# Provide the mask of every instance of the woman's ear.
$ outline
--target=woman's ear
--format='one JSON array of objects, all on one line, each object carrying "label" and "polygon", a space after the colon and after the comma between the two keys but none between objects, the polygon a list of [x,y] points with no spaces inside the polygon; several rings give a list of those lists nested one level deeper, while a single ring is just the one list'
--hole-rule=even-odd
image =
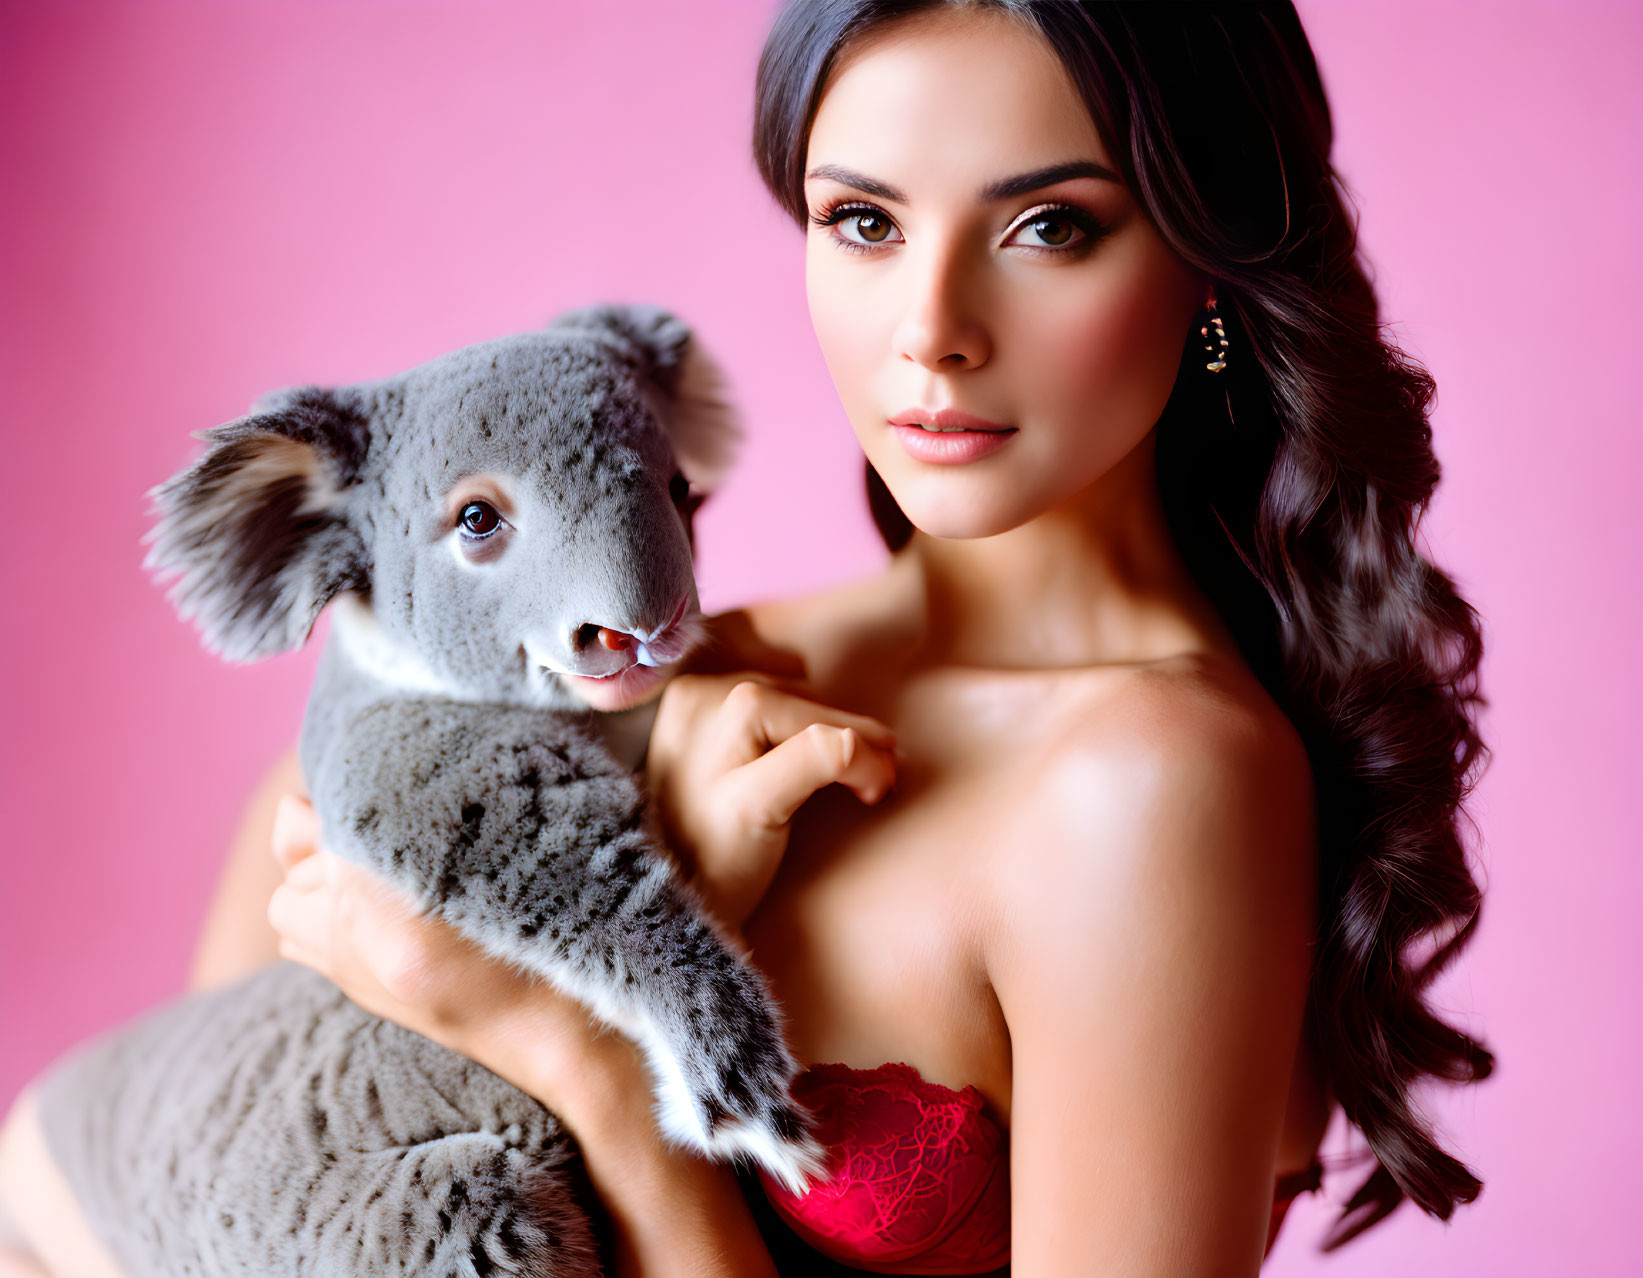
[{"label": "woman's ear", "polygon": [[356,481],[370,444],[370,423],[349,392],[306,387],[265,396],[248,416],[194,435],[210,445],[201,458],[148,493],[159,521],[143,541],[153,544],[143,565],[160,576],[179,574],[168,595],[184,620],[197,619],[205,646],[229,661],[250,661],[302,646],[321,610],[341,589],[368,589],[369,564],[362,538],[345,516],[341,494]]},{"label": "woman's ear", "polygon": [[640,304],[598,304],[572,310],[556,318],[549,327],[586,330],[604,337],[637,361],[652,410],[668,431],[679,466],[696,494],[703,496],[716,489],[733,463],[744,433],[722,366],[703,348],[688,325],[662,307]]}]

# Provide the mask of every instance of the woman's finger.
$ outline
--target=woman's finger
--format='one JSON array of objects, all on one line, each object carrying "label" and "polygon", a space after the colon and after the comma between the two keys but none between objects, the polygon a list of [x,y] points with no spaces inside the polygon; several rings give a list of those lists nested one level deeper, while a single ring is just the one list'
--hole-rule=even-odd
[{"label": "woman's finger", "polygon": [[280,938],[282,954],[328,972],[330,944],[333,926],[330,894],[322,888],[304,890],[283,882],[271,895],[267,909],[268,921]]},{"label": "woman's finger", "polygon": [[286,871],[285,883],[294,889],[305,892],[326,888],[331,884],[332,880],[326,858],[322,853],[317,852],[298,861]]},{"label": "woman's finger", "polygon": [[819,789],[834,782],[848,786],[864,803],[877,803],[892,786],[895,776],[894,748],[868,740],[854,727],[813,722],[723,778],[726,806],[754,827],[770,830],[787,824],[802,804]]},{"label": "woman's finger", "polygon": [[809,700],[761,681],[749,680],[736,684],[725,697],[721,733],[714,745],[726,770],[751,760],[818,724],[854,731],[862,740],[879,749],[894,749],[895,731],[877,719]]},{"label": "woman's finger", "polygon": [[320,832],[318,818],[311,803],[300,795],[289,793],[281,797],[276,807],[271,842],[273,855],[287,871],[300,862],[311,857],[318,846]]}]

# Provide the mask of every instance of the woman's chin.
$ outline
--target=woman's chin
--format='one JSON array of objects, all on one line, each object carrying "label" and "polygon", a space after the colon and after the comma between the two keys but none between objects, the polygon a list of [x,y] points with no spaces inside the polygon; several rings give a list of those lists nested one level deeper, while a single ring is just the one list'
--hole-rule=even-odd
[{"label": "woman's chin", "polygon": [[943,540],[968,540],[1000,535],[1030,520],[1044,509],[1023,500],[1022,483],[993,478],[978,483],[979,476],[960,477],[949,473],[961,468],[940,468],[941,473],[908,476],[880,471],[894,500],[914,527],[923,534]]},{"label": "woman's chin", "polygon": [[955,508],[952,502],[929,503],[926,507],[914,502],[902,507],[904,513],[917,530],[927,536],[944,540],[968,540],[990,537],[1009,531],[1030,519],[1035,512],[1026,512],[1023,516],[985,510]]},{"label": "woman's chin", "polygon": [[591,709],[604,713],[614,713],[640,706],[658,696],[671,672],[671,668],[634,665],[616,675],[600,678],[571,675],[560,675],[567,688]]}]

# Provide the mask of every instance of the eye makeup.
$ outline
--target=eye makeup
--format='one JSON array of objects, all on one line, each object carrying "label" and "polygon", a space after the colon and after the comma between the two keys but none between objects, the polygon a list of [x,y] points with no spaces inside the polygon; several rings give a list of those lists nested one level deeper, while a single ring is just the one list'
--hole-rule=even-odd
[{"label": "eye makeup", "polygon": [[[1034,208],[1013,224],[1012,236],[1029,227],[1060,224],[1076,230],[1081,237],[1064,244],[1024,245],[1004,245],[1023,249],[1036,256],[1068,256],[1081,255],[1110,233],[1111,228],[1084,208],[1075,205],[1051,202]],[[829,239],[843,250],[856,253],[871,252],[882,245],[905,242],[901,240],[858,240],[836,229],[859,221],[881,221],[893,229],[895,221],[879,206],[852,197],[841,197],[824,205],[809,218],[813,225],[830,229]]]}]

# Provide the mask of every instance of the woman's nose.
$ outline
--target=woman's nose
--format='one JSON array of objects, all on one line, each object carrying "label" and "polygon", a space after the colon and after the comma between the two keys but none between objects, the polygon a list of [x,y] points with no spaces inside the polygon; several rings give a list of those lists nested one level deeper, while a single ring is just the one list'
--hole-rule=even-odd
[{"label": "woman's nose", "polygon": [[922,259],[906,261],[910,293],[893,338],[898,355],[933,371],[950,372],[979,367],[990,355],[990,339],[975,304],[974,289],[961,246],[945,245],[932,248]]}]

